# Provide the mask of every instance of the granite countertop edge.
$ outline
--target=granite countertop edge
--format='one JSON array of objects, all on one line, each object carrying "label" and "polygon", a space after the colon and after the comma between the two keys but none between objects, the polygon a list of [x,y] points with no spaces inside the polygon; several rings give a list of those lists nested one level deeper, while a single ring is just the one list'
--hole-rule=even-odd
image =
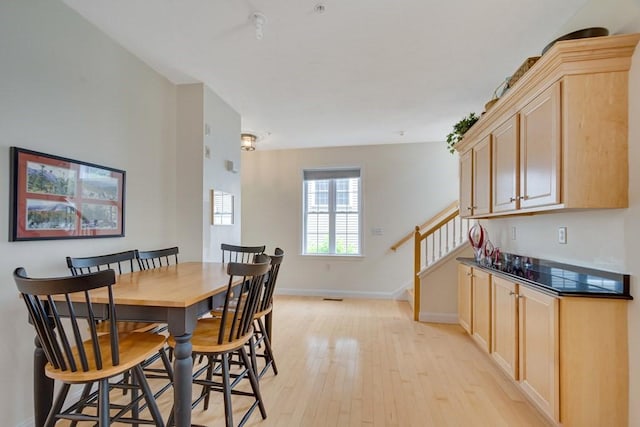
[{"label": "granite countertop edge", "polygon": [[473,258],[459,257],[455,259],[463,264],[479,269],[496,276],[500,277],[553,296],[572,297],[615,299],[634,300],[631,295],[609,292],[611,293],[603,292],[594,293],[586,292],[565,292],[557,290],[536,282],[494,269],[478,264]]}]

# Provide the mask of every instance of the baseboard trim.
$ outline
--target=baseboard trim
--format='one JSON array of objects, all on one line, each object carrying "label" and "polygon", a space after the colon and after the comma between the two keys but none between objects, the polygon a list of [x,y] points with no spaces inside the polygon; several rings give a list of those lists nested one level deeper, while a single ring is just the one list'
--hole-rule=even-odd
[{"label": "baseboard trim", "polygon": [[424,322],[433,323],[456,324],[458,323],[458,313],[437,313],[421,312],[419,315],[419,321]]},{"label": "baseboard trim", "polygon": [[[303,289],[281,288],[277,288],[275,292],[278,295],[300,296],[319,297],[344,298],[376,299],[401,299],[402,293],[404,290],[389,292],[374,292],[352,291],[333,290],[323,289]],[[398,297],[395,296],[399,293]]]},{"label": "baseboard trim", "polygon": [[16,427],[34,427],[35,425],[35,421],[34,417],[32,417],[28,419],[23,421],[16,425]]}]

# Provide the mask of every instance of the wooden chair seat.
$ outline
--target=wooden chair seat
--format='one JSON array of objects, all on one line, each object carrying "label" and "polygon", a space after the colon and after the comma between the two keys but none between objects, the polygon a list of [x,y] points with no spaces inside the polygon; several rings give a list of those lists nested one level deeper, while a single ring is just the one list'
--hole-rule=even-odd
[{"label": "wooden chair seat", "polygon": [[[106,334],[98,336],[98,344],[101,350],[102,369],[97,369],[91,340],[83,342],[85,351],[88,356],[88,370],[72,372],[54,368],[50,363],[45,366],[45,374],[50,378],[72,384],[86,383],[115,376],[140,364],[147,358],[162,348],[166,341],[166,337],[152,333],[137,333],[133,335],[124,335],[119,337],[119,364],[114,366],[111,359],[110,344],[110,336]],[[78,349],[73,347],[72,352],[75,360],[79,361]]]},{"label": "wooden chair seat", "polygon": [[[198,320],[197,324],[192,336],[192,351],[195,353],[215,353],[228,352],[236,350],[243,346],[249,340],[253,333],[252,327],[238,339],[230,340],[228,338],[232,326],[229,322],[225,328],[224,335],[226,339],[219,343],[217,339],[221,326],[221,319],[217,317],[215,318],[207,318]],[[175,347],[175,340],[171,335],[168,340],[169,347]]]}]

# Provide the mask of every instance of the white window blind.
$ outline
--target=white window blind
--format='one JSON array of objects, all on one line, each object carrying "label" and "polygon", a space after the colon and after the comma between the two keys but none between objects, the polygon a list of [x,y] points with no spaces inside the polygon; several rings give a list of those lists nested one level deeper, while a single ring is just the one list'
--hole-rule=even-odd
[{"label": "white window blind", "polygon": [[304,218],[303,243],[303,254],[332,255],[361,255],[361,222],[360,169],[325,169],[323,170],[305,170],[303,174],[304,183],[303,188],[303,214]]}]

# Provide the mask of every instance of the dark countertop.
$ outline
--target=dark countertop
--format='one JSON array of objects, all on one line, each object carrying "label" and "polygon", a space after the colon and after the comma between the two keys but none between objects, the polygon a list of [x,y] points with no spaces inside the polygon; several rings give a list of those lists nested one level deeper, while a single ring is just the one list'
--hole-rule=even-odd
[{"label": "dark countertop", "polygon": [[488,272],[497,276],[559,296],[612,298],[632,300],[629,283],[629,275],[598,270],[513,254],[502,254],[503,256],[499,262],[494,265],[488,265],[480,264],[472,258],[456,258],[462,263]]}]

